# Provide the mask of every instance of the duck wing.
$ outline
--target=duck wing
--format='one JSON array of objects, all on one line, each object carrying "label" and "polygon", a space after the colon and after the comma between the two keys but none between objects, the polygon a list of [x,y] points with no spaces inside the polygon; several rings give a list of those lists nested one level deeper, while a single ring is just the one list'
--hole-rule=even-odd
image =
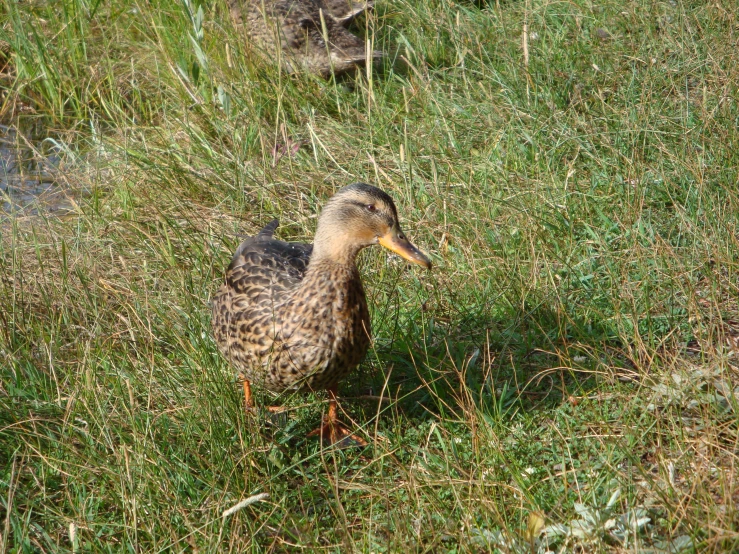
[{"label": "duck wing", "polygon": [[274,238],[274,233],[280,222],[276,219],[266,225],[258,234],[243,241],[236,251],[226,273],[225,285],[235,293],[245,296],[252,305],[256,303],[273,305],[289,292],[299,285],[305,274],[313,248],[313,244],[285,242]]}]

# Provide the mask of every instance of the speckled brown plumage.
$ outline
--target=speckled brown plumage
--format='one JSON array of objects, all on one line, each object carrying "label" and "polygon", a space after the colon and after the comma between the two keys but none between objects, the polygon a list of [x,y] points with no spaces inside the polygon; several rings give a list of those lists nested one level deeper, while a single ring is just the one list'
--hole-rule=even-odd
[{"label": "speckled brown plumage", "polygon": [[322,390],[333,386],[362,361],[369,345],[370,324],[365,295],[357,268],[325,260],[308,268],[311,246],[302,244],[290,244],[271,238],[278,221],[273,221],[259,235],[244,242],[237,252],[227,273],[226,280],[214,300],[214,333],[222,353],[252,383],[276,392],[288,390]]},{"label": "speckled brown plumage", "polygon": [[[286,68],[292,72],[300,65],[327,78],[332,72],[339,74],[366,63],[367,53],[364,41],[346,29],[347,25],[359,14],[372,7],[372,2],[353,2],[349,0],[229,0],[230,12],[237,26],[242,26],[255,44],[269,56],[276,59],[280,53]],[[372,59],[379,59],[383,54],[377,50],[369,54]]]},{"label": "speckled brown plumage", "polygon": [[355,260],[358,253],[364,247],[379,243],[415,263],[430,268],[430,261],[409,242],[400,229],[396,209],[391,198],[378,188],[358,183],[343,188],[327,203],[320,216],[314,244],[288,243],[273,238],[278,222],[273,220],[258,234],[245,240],[237,249],[222,285],[213,300],[213,333],[221,352],[246,381],[245,393],[250,403],[249,382],[277,393],[288,390],[303,391],[328,389],[334,393],[339,382],[363,360],[370,343],[371,329],[365,294]]}]

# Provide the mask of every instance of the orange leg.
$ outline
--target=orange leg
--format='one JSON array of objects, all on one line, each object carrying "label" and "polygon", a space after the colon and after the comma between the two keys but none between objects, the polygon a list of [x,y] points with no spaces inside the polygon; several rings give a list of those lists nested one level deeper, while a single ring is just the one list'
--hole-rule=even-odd
[{"label": "orange leg", "polygon": [[[255,408],[252,395],[250,382],[246,378],[243,381],[243,387],[245,403],[245,406],[247,413],[255,413]],[[285,411],[285,408],[278,406],[269,406],[265,409],[272,413],[281,413]]]},{"label": "orange leg", "polygon": [[250,383],[247,379],[243,379],[243,388],[245,401],[245,405],[247,413],[251,413],[254,409],[252,398],[251,388]]},{"label": "orange leg", "polygon": [[329,403],[328,412],[327,416],[329,424],[334,428],[338,422],[338,406],[336,398],[336,389],[328,389],[329,399]]},{"label": "orange leg", "polygon": [[320,427],[310,432],[307,436],[320,436],[322,440],[325,439],[327,434],[331,444],[336,444],[342,447],[346,447],[357,446],[362,447],[368,444],[365,440],[355,435],[343,424],[338,419],[338,406],[336,396],[336,387],[328,388],[329,400],[329,404],[327,416]]}]

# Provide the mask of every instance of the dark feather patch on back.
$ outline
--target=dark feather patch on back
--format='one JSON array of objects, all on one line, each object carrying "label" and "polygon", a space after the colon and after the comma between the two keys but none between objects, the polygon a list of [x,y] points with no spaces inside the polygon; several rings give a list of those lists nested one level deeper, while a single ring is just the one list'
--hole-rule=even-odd
[{"label": "dark feather patch on back", "polygon": [[244,265],[247,257],[256,257],[273,262],[274,271],[285,272],[294,279],[301,280],[308,265],[313,248],[313,244],[301,243],[289,243],[272,238],[280,220],[275,219],[266,225],[256,236],[250,237],[243,241],[236,251],[227,271],[227,275]]}]

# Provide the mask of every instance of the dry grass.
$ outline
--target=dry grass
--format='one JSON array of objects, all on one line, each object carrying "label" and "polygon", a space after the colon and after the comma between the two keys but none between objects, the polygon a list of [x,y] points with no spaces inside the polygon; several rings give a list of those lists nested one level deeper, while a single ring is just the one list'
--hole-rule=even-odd
[{"label": "dry grass", "polygon": [[[729,4],[628,2],[380,3],[364,27],[389,59],[372,73],[344,83],[284,74],[243,45],[220,3],[204,5],[205,23],[197,29],[186,4],[75,2],[59,5],[8,5],[0,38],[13,46],[13,81],[3,97],[5,117],[25,117],[16,106],[27,105],[60,133],[64,178],[76,192],[73,211],[61,217],[18,213],[0,221],[0,463],[0,551],[271,551],[568,552],[729,552],[739,545],[737,438],[739,319],[737,263],[738,164],[736,22]],[[234,377],[209,337],[208,301],[239,238],[278,216],[283,238],[310,239],[321,204],[337,187],[357,179],[376,183],[395,197],[408,235],[433,255],[437,268],[429,275],[374,250],[361,257],[376,336],[371,354],[343,392],[343,408],[373,445],[364,452],[338,452],[302,438],[324,409],[320,395],[277,399],[290,409],[283,418],[246,419]],[[270,495],[223,518],[224,511],[261,492]]]}]

